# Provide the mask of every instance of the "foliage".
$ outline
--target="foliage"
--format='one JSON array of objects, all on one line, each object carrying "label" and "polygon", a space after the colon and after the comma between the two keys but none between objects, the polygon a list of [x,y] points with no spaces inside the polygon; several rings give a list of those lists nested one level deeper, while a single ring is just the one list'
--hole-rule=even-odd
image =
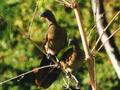
[{"label": "foliage", "polygon": [[[25,33],[29,33],[28,29],[31,21],[32,16],[36,7],[36,0],[0,0],[1,1],[0,8],[0,81],[3,81],[13,77],[19,74],[30,70],[33,68],[38,66],[40,62],[39,57],[40,55],[39,50],[35,48],[35,47],[31,42],[21,35],[18,31],[21,31]],[[66,29],[68,33],[68,38],[76,36],[79,40],[81,38],[80,37],[79,33],[74,14],[69,8],[66,8],[59,4],[53,0],[38,0],[40,1],[38,7],[37,14],[36,12],[35,18],[30,31],[31,33],[31,37],[42,49],[42,41],[45,37],[46,30],[47,24],[39,18],[39,14],[46,8],[48,8],[52,9],[60,25]],[[119,90],[120,88],[120,82],[117,77],[115,72],[104,50],[101,50],[103,51],[97,53],[96,58],[96,67],[97,79],[97,83],[100,89],[101,90]],[[85,30],[86,30],[87,36],[94,25],[94,23],[91,5],[90,0],[84,0],[86,1],[79,0],[80,8],[82,16],[82,18]],[[0,85],[0,90],[36,90],[38,89],[36,85],[29,83],[23,82],[25,83],[13,82],[15,81],[11,81],[1,86]],[[104,2],[106,13],[109,22],[112,17],[120,8],[119,9],[120,3],[115,2],[118,0],[104,0]],[[82,64],[84,65],[80,68],[78,75],[77,75],[80,80],[82,86],[85,90],[89,90],[89,79],[88,72],[86,64]],[[48,90],[61,90],[61,89],[64,85],[63,77],[62,74],[59,78]],[[118,17],[113,23],[110,27],[111,32],[115,30],[119,27],[120,23],[120,17]],[[95,31],[93,31],[90,37],[90,43],[91,47],[94,45],[95,41],[95,37],[99,37],[98,36]],[[115,36],[117,46],[120,46],[120,37],[119,35],[120,33],[119,31]],[[82,45],[81,43],[80,46]]]}]

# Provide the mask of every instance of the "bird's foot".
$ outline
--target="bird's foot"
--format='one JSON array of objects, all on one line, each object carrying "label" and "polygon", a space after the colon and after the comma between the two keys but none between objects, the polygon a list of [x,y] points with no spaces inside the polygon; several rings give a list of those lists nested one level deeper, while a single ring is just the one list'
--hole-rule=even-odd
[{"label": "bird's foot", "polygon": [[52,55],[49,53],[46,54],[47,59],[50,59]]},{"label": "bird's foot", "polygon": [[75,90],[80,90],[80,83],[78,82],[75,87],[77,89]]},{"label": "bird's foot", "polygon": [[66,71],[66,76],[68,79],[71,78],[71,73],[72,75],[71,71],[72,72],[70,68],[68,68],[64,71]]},{"label": "bird's foot", "polygon": [[57,62],[56,66],[59,70],[60,66],[60,62]]},{"label": "bird's foot", "polygon": [[70,90],[70,87],[67,85],[63,86],[64,88],[64,90]]},{"label": "bird's foot", "polygon": [[48,53],[49,54],[46,54],[47,59],[54,59],[52,60],[56,61],[56,67],[59,68],[60,68],[60,62],[55,56]]}]

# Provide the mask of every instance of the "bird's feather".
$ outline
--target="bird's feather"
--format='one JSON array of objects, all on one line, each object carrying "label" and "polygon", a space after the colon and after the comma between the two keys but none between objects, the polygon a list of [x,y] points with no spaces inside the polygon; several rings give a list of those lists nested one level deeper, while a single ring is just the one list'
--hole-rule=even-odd
[{"label": "bird's feather", "polygon": [[[48,88],[58,77],[61,71],[60,69],[54,67],[50,67],[48,68],[42,69],[37,72],[36,75],[36,84],[41,87],[44,88]],[[44,56],[41,62],[40,67],[49,65],[52,64],[50,65],[54,64],[52,61],[52,60],[46,58],[46,56]]]}]

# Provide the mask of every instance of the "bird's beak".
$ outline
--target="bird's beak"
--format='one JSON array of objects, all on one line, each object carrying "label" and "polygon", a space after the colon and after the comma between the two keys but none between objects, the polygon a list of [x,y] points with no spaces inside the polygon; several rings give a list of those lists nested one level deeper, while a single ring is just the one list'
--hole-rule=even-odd
[{"label": "bird's beak", "polygon": [[40,15],[40,17],[45,17],[45,12],[41,12]]},{"label": "bird's beak", "polygon": [[41,12],[40,17],[44,17],[44,14],[42,13]]},{"label": "bird's beak", "polygon": [[68,46],[72,45],[71,44],[72,39],[69,39],[68,42]]},{"label": "bird's beak", "polygon": [[44,21],[45,20],[44,13],[41,13],[39,17],[42,18],[40,19]]}]

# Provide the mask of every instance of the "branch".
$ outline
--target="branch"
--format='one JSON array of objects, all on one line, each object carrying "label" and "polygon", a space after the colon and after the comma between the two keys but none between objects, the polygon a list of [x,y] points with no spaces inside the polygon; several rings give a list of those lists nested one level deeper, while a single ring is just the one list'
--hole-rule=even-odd
[{"label": "branch", "polygon": [[105,44],[112,36],[113,38],[113,35],[117,33],[120,29],[120,27],[112,33],[107,39],[103,44],[102,42],[102,44],[98,49],[97,51],[99,51]]},{"label": "branch", "polygon": [[36,71],[37,70],[38,70],[50,67],[56,67],[56,63],[55,65],[49,65],[37,68],[36,68],[32,70],[21,74],[10,79],[6,80],[2,82],[0,82],[0,85],[2,85],[8,82],[18,78],[20,77],[24,77],[26,75]]},{"label": "branch", "polygon": [[60,0],[63,1],[64,4],[69,7],[72,7],[72,4],[66,0]]},{"label": "branch", "polygon": [[92,90],[97,90],[96,85],[96,80],[95,67],[95,62],[90,52],[90,50],[88,46],[87,39],[86,40],[85,29],[84,31],[83,26],[81,20],[80,12],[79,7],[77,2],[76,1],[77,7],[73,9],[75,13],[76,19],[78,24],[79,30],[81,37],[83,46],[85,53],[86,59],[88,63],[88,69],[91,81]]},{"label": "branch", "polygon": [[30,36],[31,38],[31,28],[36,14],[38,8],[39,2],[41,0],[37,0],[36,6],[34,12],[32,16],[32,18],[30,22],[30,24],[28,30]]},{"label": "branch", "polygon": [[[104,28],[104,30],[103,30],[102,34],[99,37],[94,46],[93,49],[90,51],[93,52],[98,44],[101,38],[101,39],[105,32],[111,24],[120,13],[120,11],[119,10],[111,20],[108,25]],[[98,20],[96,22],[98,22]],[[102,17],[101,18],[102,18]],[[99,19],[100,20],[100,19]]]},{"label": "branch", "polygon": [[30,38],[30,35],[28,35],[23,32],[19,30],[17,31],[28,40],[34,45],[35,45],[36,49],[37,47],[41,53],[45,54],[45,52],[43,52],[39,46]]},{"label": "branch", "polygon": [[[108,39],[111,34],[108,27],[110,26],[110,25],[116,17],[120,14],[120,9],[117,13],[112,19],[108,25],[105,14],[99,21],[100,22],[97,22],[98,18],[101,14],[105,13],[104,7],[103,4],[103,0],[97,0],[97,3],[96,0],[91,0],[92,4],[93,14],[94,12],[94,18],[97,26],[97,30],[99,34],[100,37],[99,38],[97,42],[95,43],[98,43],[100,39],[101,39],[101,40],[104,45],[105,51],[106,49],[107,54],[109,57],[116,72],[119,79],[120,79],[120,54],[118,49],[115,43],[114,37],[112,37],[109,39]],[[92,52],[94,49],[93,47],[93,49]]]},{"label": "branch", "polygon": [[[96,24],[95,24],[92,29],[89,30],[90,32],[87,38],[88,42],[88,46],[89,45],[90,39],[91,34],[94,29],[96,28]],[[101,15],[100,15],[98,20],[97,21],[97,22],[102,18],[104,14],[103,14]],[[96,47],[96,46],[95,45],[95,47]]]}]

